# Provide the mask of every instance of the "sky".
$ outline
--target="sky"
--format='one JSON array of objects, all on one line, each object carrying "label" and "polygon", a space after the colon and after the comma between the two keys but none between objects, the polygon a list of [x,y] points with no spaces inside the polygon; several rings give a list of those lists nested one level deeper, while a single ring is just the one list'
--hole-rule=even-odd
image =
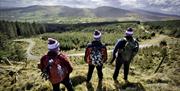
[{"label": "sky", "polygon": [[134,8],[136,9],[140,9],[152,11],[164,13],[178,15],[180,15],[180,0],[0,0],[0,7],[24,7],[34,5],[62,5],[71,7],[82,8],[94,8],[102,6],[110,6],[119,8],[130,9]]}]

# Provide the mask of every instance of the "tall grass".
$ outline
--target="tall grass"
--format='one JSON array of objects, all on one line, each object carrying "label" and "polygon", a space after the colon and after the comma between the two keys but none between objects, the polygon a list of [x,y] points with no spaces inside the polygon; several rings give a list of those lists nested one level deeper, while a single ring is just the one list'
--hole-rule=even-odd
[{"label": "tall grass", "polygon": [[147,25],[149,30],[154,30],[160,33],[161,33],[172,36],[176,37],[180,37],[180,20],[172,20],[168,21],[159,21],[145,22],[142,24]]},{"label": "tall grass", "polygon": [[[76,49],[85,48],[89,42],[90,43],[93,39],[93,33],[91,32],[65,32],[63,33],[52,33],[44,34],[42,35],[42,39],[47,40],[47,38],[53,38],[57,39],[60,43],[61,45],[61,49],[63,50],[67,50]],[[121,38],[124,35],[121,33],[108,33],[104,32],[102,35],[102,42],[106,44],[107,45],[114,45],[116,43],[117,39]]]},{"label": "tall grass", "polygon": [[[96,68],[94,71],[90,84],[86,84],[86,81],[85,83],[88,67],[88,65],[84,62],[83,57],[71,57],[69,58],[73,66],[73,71],[70,77],[71,77],[72,81],[75,91],[95,91],[93,90],[102,91],[156,91],[178,91],[180,82],[179,75],[180,77],[179,70],[180,56],[179,52],[180,50],[179,45],[180,47],[180,42],[178,41],[174,43],[176,44],[169,44],[172,42],[168,42],[168,54],[167,58],[162,65],[159,70],[155,75],[154,73],[155,69],[158,65],[162,57],[161,56],[160,52],[161,48],[157,46],[155,46],[147,48],[140,49],[140,50],[134,60],[131,64],[129,74],[129,80],[131,83],[130,85],[126,85],[123,79],[123,72],[122,67],[119,74],[118,79],[119,83],[114,83],[112,77],[114,70],[114,64],[112,65],[104,64],[103,70],[104,76],[104,78],[102,84],[98,84],[98,78]],[[43,80],[40,75],[40,71],[37,67],[37,61],[33,61],[31,60],[27,63],[26,67],[24,62],[17,62],[17,63],[10,66],[0,63],[0,69],[1,67],[0,74],[1,72],[0,79],[0,91],[22,91],[26,90],[35,91],[50,91],[52,88],[50,82]],[[9,75],[10,71],[16,73],[12,76]],[[61,90],[64,90],[65,88],[62,84],[61,86]],[[111,54],[110,53],[108,58],[110,58]],[[175,39],[172,39],[168,41],[172,41]]]}]

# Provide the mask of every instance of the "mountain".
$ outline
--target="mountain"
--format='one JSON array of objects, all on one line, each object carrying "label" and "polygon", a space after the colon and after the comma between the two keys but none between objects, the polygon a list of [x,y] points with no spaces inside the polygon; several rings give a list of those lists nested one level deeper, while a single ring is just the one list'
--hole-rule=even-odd
[{"label": "mountain", "polygon": [[159,13],[141,10],[134,9],[130,10],[128,10],[117,8],[106,6],[99,7],[94,9],[86,8],[73,8],[65,6],[43,6],[36,5],[27,7],[11,8],[1,8],[0,11],[0,19],[3,20],[28,20],[37,21],[35,20],[43,21],[45,22],[58,20],[60,17],[71,18],[76,18],[74,19],[81,18],[101,18],[105,19],[122,20],[138,20],[145,21],[152,20],[156,20],[175,19],[180,19],[180,16],[170,15]]},{"label": "mountain", "polygon": [[99,7],[92,10],[96,17],[107,17],[112,18],[117,17],[115,18],[122,17],[126,16],[126,14],[131,13],[130,11],[117,8],[105,6],[101,6],[103,7]]},{"label": "mountain", "polygon": [[179,18],[180,16],[176,15],[165,14],[157,12],[149,11],[138,9],[132,9],[129,11],[132,11],[137,13],[141,15],[142,16],[148,16],[153,18],[158,17],[156,18],[161,17],[165,17],[163,18],[170,17],[175,17]]}]

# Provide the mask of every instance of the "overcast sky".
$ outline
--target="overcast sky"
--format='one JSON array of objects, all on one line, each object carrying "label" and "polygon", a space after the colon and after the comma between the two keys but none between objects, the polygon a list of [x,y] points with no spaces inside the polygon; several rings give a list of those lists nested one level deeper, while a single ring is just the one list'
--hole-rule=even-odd
[{"label": "overcast sky", "polygon": [[162,12],[164,13],[180,15],[180,0],[0,0],[0,7],[23,7],[33,5],[61,5],[73,7],[82,8],[95,8],[101,6],[111,6],[121,8],[133,8],[149,10],[158,12]]}]

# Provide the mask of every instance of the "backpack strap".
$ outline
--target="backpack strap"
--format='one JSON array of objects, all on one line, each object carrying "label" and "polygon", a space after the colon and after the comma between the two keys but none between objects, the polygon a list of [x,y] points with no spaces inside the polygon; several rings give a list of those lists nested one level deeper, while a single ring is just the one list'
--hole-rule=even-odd
[{"label": "backpack strap", "polygon": [[134,49],[134,53],[135,51],[137,53],[139,50],[139,44],[137,40],[135,38],[134,41],[135,42],[137,47]]},{"label": "backpack strap", "polygon": [[73,69],[72,66],[69,61],[66,55],[61,53],[58,55],[58,59],[59,59],[64,62],[61,62],[64,67],[67,67],[68,73],[71,73]]},{"label": "backpack strap", "polygon": [[124,49],[124,48],[126,45],[128,41],[125,37],[123,38],[118,42],[121,42],[121,44],[119,48],[120,49]]},{"label": "backpack strap", "polygon": [[123,41],[125,41],[124,44],[123,50],[124,48],[127,44],[128,41],[124,36]]},{"label": "backpack strap", "polygon": [[123,40],[127,41],[127,40],[124,36]]}]

